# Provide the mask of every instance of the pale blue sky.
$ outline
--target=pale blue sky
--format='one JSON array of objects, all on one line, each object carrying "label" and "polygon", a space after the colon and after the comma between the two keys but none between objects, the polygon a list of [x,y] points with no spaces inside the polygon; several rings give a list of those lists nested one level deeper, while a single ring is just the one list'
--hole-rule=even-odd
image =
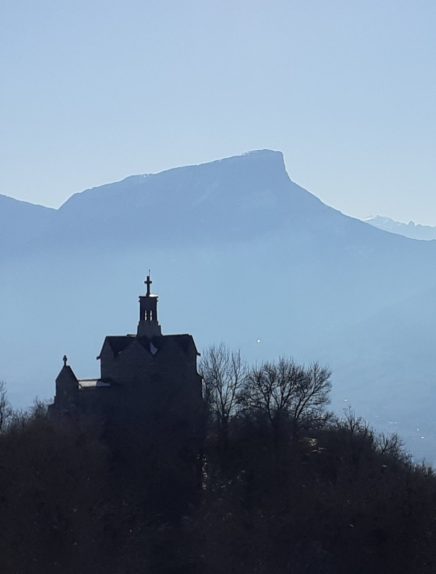
[{"label": "pale blue sky", "polygon": [[283,150],[290,177],[330,204],[360,218],[377,213],[436,225],[436,2],[432,0],[140,0],[0,0],[0,194],[58,207],[73,192],[138,173],[153,172],[178,165],[198,163],[259,148]]}]

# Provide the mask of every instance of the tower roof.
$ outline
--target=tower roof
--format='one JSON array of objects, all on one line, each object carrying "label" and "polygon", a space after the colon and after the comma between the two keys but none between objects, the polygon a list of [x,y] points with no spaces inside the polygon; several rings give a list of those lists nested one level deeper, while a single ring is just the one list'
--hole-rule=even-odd
[{"label": "tower roof", "polygon": [[56,382],[60,382],[69,381],[73,383],[77,384],[77,378],[74,372],[71,367],[67,364],[67,358],[65,354],[63,357],[63,366],[56,379]]}]

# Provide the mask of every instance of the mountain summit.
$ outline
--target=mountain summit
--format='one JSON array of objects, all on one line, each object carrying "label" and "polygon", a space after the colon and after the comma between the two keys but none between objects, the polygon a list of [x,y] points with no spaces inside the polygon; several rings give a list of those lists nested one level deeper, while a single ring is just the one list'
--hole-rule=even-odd
[{"label": "mountain summit", "polygon": [[287,175],[282,154],[274,151],[262,150],[199,165],[176,168],[155,174],[133,176],[116,183],[95,188],[75,195],[66,202],[59,211],[59,230],[74,229],[79,223],[82,233],[93,241],[105,234],[108,226],[112,229],[112,237],[118,241],[144,240],[150,244],[179,241],[183,242],[200,241],[244,240],[278,228],[290,221],[295,213],[323,207],[320,201],[291,181]]}]

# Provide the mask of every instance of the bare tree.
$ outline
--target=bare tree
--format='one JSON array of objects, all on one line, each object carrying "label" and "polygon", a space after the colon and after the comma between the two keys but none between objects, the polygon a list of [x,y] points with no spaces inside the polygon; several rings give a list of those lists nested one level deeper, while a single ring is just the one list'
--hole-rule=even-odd
[{"label": "bare tree", "polygon": [[297,388],[304,385],[306,374],[303,368],[295,364],[292,360],[281,359],[276,363],[268,362],[251,370],[247,378],[244,391],[243,402],[248,409],[257,411],[263,413],[271,424],[274,427],[283,416],[291,410],[297,392]]},{"label": "bare tree", "polygon": [[298,428],[303,418],[313,418],[319,417],[324,408],[329,402],[329,395],[331,388],[331,381],[330,383],[331,372],[326,368],[322,367],[316,362],[306,369],[304,379],[299,381],[296,386],[296,394],[291,406],[291,415],[296,428]]},{"label": "bare tree", "polygon": [[12,415],[12,410],[9,401],[7,397],[7,392],[5,383],[2,381],[0,381],[0,432],[4,430],[8,422]]},{"label": "bare tree", "polygon": [[246,365],[242,359],[239,351],[234,352],[229,350],[223,343],[218,346],[212,346],[204,353],[200,361],[199,368],[201,374],[203,378],[205,390],[205,398],[211,418],[217,423],[221,439],[226,443],[228,438],[228,429],[230,418],[236,413],[239,395],[246,375]]},{"label": "bare tree", "polygon": [[329,401],[328,395],[331,387],[329,371],[315,363],[306,369],[290,359],[281,358],[277,363],[268,362],[251,370],[246,379],[242,401],[245,407],[249,410],[258,412],[266,416],[276,435],[282,422],[286,417],[292,421],[295,434],[300,427],[302,420],[319,416],[323,408]]}]

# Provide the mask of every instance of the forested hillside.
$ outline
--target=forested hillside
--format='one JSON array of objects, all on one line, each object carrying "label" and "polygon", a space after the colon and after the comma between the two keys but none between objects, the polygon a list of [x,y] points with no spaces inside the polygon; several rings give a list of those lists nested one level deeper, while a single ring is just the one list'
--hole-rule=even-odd
[{"label": "forested hillside", "polygon": [[135,442],[124,445],[110,441],[102,420],[72,417],[52,420],[41,403],[27,414],[10,411],[3,392],[0,443],[0,569],[2,573],[125,574],[225,574],[229,572],[271,574],[368,574],[416,574],[434,573],[436,566],[436,478],[429,468],[413,465],[396,438],[376,435],[363,421],[350,412],[340,420],[329,413],[330,372],[316,364],[305,368],[287,359],[247,369],[238,353],[232,353],[221,346],[207,351],[200,364],[205,382],[205,443],[198,455],[198,481],[192,481],[182,445],[175,452],[171,424],[149,434],[136,433]]}]

